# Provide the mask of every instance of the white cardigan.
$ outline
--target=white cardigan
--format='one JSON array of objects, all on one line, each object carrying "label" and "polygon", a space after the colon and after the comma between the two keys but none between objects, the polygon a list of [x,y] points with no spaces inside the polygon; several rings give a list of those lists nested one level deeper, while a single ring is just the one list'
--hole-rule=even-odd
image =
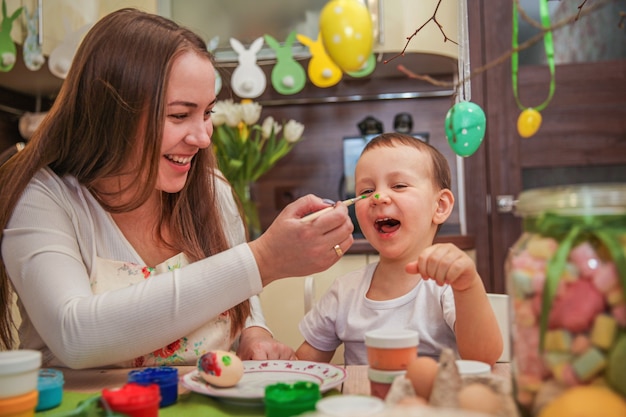
[{"label": "white cardigan", "polygon": [[117,290],[94,295],[90,287],[90,278],[94,272],[96,257],[146,265],[123,235],[109,214],[101,207],[88,190],[72,176],[60,178],[49,169],[41,169],[27,186],[5,230],[1,248],[3,260],[18,296],[22,322],[20,329],[20,348],[37,349],[43,352],[45,366],[67,366],[73,368],[100,367],[122,362],[150,352],[192,332],[207,321],[248,298],[252,300],[253,314],[245,325],[266,327],[257,295],[262,291],[261,279],[254,257],[245,241],[244,229],[234,201],[227,186],[218,180],[218,196],[223,215],[223,224],[233,248],[174,271],[157,275],[140,283]]}]

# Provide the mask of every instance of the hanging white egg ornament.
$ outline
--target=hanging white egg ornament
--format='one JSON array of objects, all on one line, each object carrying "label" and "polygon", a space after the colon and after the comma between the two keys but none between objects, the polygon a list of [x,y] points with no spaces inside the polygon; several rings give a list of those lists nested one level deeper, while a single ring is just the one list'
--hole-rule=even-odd
[{"label": "hanging white egg ornament", "polygon": [[528,108],[523,110],[518,118],[517,123],[517,127],[519,135],[524,138],[528,138],[532,136],[537,132],[541,125],[542,121],[542,116],[536,109],[532,108]]},{"label": "hanging white egg ornament", "polygon": [[332,60],[345,72],[353,72],[361,70],[367,63],[373,48],[373,25],[369,11],[365,5],[357,0],[331,0],[323,8],[320,15],[320,35],[326,51]]},{"label": "hanging white egg ornament", "polygon": [[465,157],[472,155],[479,147],[483,140],[486,128],[486,118],[484,112],[481,107],[472,102],[464,101],[455,104],[448,112],[445,119],[445,130],[449,145],[456,154],[460,156]]}]

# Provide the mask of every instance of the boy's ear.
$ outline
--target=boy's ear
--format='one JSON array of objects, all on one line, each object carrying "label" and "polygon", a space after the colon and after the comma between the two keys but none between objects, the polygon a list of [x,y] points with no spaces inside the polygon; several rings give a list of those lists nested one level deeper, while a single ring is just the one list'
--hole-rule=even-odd
[{"label": "boy's ear", "polygon": [[438,225],[444,223],[448,218],[452,212],[454,204],[454,196],[452,192],[448,189],[444,189],[439,191],[439,197],[438,195],[437,206],[433,218],[433,222]]}]

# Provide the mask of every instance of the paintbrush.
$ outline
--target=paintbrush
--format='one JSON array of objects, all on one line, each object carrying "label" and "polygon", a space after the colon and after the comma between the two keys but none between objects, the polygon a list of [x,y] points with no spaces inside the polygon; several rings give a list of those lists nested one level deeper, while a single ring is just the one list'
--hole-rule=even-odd
[{"label": "paintbrush", "polygon": [[[332,210],[334,207],[334,205],[312,213],[300,219],[301,222],[309,222]],[[367,197],[367,195],[362,195],[356,197],[345,200],[340,202],[346,206],[350,206],[359,200],[363,199]]]}]

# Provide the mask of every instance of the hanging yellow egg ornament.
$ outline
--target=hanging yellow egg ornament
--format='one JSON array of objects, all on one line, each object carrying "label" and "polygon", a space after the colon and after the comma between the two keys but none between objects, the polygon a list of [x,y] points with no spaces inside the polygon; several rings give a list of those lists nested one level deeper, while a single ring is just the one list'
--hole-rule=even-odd
[{"label": "hanging yellow egg ornament", "polygon": [[541,125],[542,121],[542,117],[540,113],[533,108],[528,108],[523,110],[518,118],[517,122],[517,126],[518,132],[523,138],[528,138],[532,136],[537,132]]},{"label": "hanging yellow egg ornament", "polygon": [[357,0],[331,0],[323,8],[320,15],[320,33],[325,50],[335,64],[345,72],[353,72],[358,71],[366,67],[373,48],[373,25],[369,11],[363,3]]}]

